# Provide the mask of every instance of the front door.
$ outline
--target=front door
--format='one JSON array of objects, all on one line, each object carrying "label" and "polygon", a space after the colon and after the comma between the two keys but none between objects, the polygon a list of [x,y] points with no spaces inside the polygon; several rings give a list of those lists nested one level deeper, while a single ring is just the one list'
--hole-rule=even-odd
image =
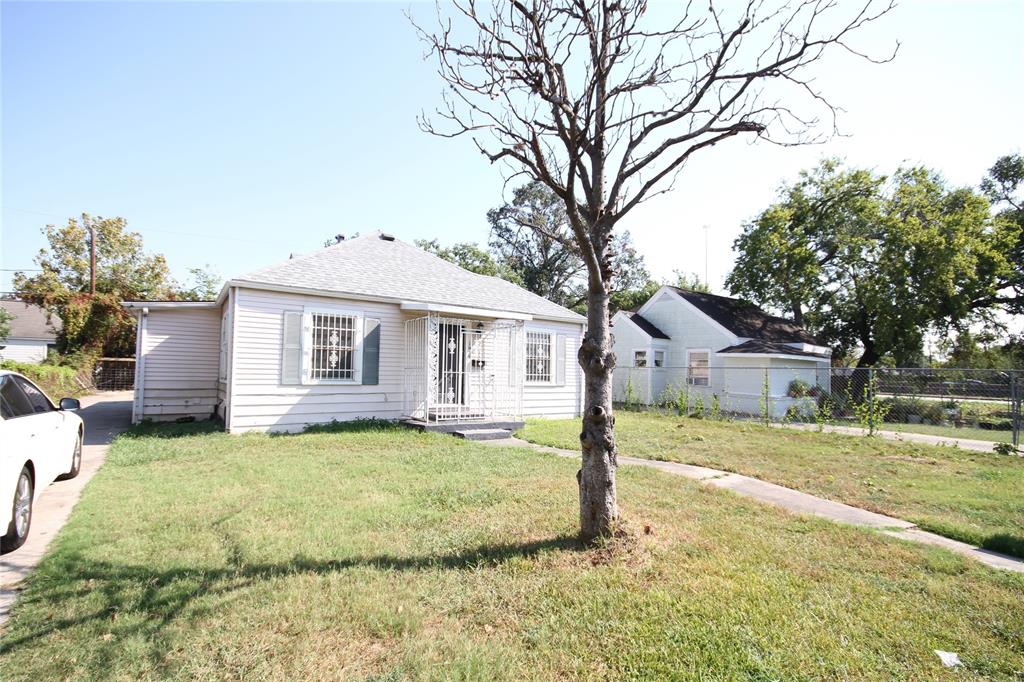
[{"label": "front door", "polygon": [[437,402],[441,405],[464,405],[466,387],[465,382],[465,357],[463,341],[463,325],[451,323],[440,323],[438,331],[439,341],[438,366],[437,370],[438,382],[438,391]]}]

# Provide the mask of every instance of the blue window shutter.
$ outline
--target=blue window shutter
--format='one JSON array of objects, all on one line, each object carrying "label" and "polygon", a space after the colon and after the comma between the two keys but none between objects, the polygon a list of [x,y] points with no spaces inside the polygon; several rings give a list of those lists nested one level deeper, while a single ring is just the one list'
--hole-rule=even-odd
[{"label": "blue window shutter", "polygon": [[364,335],[362,353],[362,385],[377,385],[379,381],[380,328],[380,320],[367,318],[364,322]]}]

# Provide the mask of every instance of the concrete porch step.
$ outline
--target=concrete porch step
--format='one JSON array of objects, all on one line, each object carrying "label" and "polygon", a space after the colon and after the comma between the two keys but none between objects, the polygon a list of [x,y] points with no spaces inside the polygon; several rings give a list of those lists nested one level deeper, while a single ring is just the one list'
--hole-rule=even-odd
[{"label": "concrete porch step", "polygon": [[452,432],[452,435],[467,440],[473,441],[496,440],[510,438],[512,434],[510,430],[498,428],[463,428]]}]

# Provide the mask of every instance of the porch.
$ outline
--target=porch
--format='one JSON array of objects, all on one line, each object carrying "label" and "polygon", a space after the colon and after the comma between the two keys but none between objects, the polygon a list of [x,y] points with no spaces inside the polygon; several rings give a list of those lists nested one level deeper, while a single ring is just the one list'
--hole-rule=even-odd
[{"label": "porch", "polygon": [[437,312],[428,312],[424,315],[405,321],[405,335],[403,377],[403,422],[415,428],[458,434],[468,423],[477,431],[489,429],[500,431],[514,430],[522,425],[524,369],[524,319],[496,319],[467,315],[458,317]]}]

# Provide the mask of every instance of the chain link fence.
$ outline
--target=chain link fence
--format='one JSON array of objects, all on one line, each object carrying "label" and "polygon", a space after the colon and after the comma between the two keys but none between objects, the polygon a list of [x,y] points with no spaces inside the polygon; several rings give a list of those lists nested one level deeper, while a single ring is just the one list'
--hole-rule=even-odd
[{"label": "chain link fence", "polygon": [[880,431],[927,434],[939,437],[1011,443],[1019,448],[1024,394],[1024,370],[1009,370],[906,368],[833,368],[817,362],[803,365],[755,365],[741,363],[702,367],[619,367],[614,373],[614,399],[625,407],[651,406],[698,418],[755,420],[770,424],[811,425],[821,429],[871,434]]}]

